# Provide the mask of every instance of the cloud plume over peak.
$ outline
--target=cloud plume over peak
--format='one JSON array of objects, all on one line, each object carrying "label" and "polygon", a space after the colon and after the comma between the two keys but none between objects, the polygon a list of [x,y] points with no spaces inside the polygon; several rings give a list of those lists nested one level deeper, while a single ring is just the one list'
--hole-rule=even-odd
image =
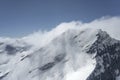
[{"label": "cloud plume over peak", "polygon": [[64,22],[60,24],[51,30],[49,31],[39,31],[34,33],[22,38],[23,40],[29,43],[41,46],[48,43],[53,39],[63,33],[70,29],[81,29],[90,28],[97,29],[101,29],[108,32],[112,37],[120,40],[120,35],[119,37],[120,31],[120,17],[102,17],[102,18],[94,20],[94,21],[88,23],[84,23],[80,21]]},{"label": "cloud plume over peak", "polygon": [[107,32],[112,37],[120,40],[120,17],[116,17],[118,16],[114,17],[103,17],[99,19],[96,19],[88,23],[84,23],[80,21],[78,21],[64,22],[60,24],[54,28],[49,31],[41,31],[35,32],[27,36],[21,38],[0,38],[1,41],[5,41],[5,42],[9,41],[10,42],[11,40],[11,44],[13,41],[14,43],[16,39],[18,40],[22,40],[29,44],[37,46],[41,46],[41,47],[47,44],[55,38],[65,32],[70,29],[74,29],[78,30],[78,29],[80,30],[88,28],[98,29],[102,29],[102,30]]}]

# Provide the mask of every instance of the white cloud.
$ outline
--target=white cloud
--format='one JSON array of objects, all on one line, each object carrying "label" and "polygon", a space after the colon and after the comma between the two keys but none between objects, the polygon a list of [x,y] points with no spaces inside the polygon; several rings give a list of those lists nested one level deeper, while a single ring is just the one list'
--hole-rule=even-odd
[{"label": "white cloud", "polygon": [[[36,32],[27,36],[22,38],[22,40],[23,40],[28,43],[36,46],[35,49],[39,48],[46,45],[47,44],[58,36],[65,32],[67,31],[65,30],[72,29],[79,29],[90,28],[101,29],[106,31],[113,37],[117,39],[120,39],[120,17],[110,17],[108,18],[104,17],[100,19],[97,19],[89,23],[83,23],[79,21],[74,21],[67,23],[66,22],[62,23],[55,28],[54,28],[50,31],[42,31]],[[66,75],[66,79],[64,80],[85,80],[93,70],[95,67],[95,65],[93,65],[94,61],[93,59],[93,62],[87,58],[89,62],[88,62],[89,64],[86,63],[86,65],[81,67],[79,70],[71,72]],[[85,59],[86,61],[86,59],[82,53],[82,56],[80,58],[76,58],[75,62],[78,64],[77,62],[82,63],[84,62],[81,62],[85,60],[82,60]],[[62,47],[59,45],[54,47],[50,46],[51,51],[52,50],[58,50],[56,49]],[[73,47],[71,49],[69,46],[67,50],[68,53],[75,51],[76,51],[76,49],[72,51]],[[9,40],[11,39],[7,38],[6,39],[0,38],[0,40],[5,40],[3,41],[9,42]],[[27,52],[27,54],[31,53],[32,52]],[[33,48],[31,51],[35,52],[34,51]],[[53,54],[53,53],[55,51],[51,52],[53,56]],[[46,56],[49,56],[50,54],[50,53],[49,51],[49,55]],[[78,60],[76,59],[82,59],[79,61],[80,60]],[[69,49],[69,47],[70,48],[70,52]],[[79,57],[78,54],[77,57]],[[41,59],[43,57],[42,55]],[[13,42],[15,41],[14,39]],[[60,46],[61,47],[57,47],[59,46]],[[67,70],[69,71],[68,68]],[[61,48],[60,50],[62,50]],[[45,61],[44,59],[43,61]],[[68,39],[67,40],[68,42]],[[70,68],[71,70],[71,67]]]},{"label": "white cloud", "polygon": [[120,40],[120,17],[102,17],[102,18],[94,20],[94,21],[87,23],[83,23],[80,21],[65,22],[60,24],[55,28],[54,28],[50,31],[42,31],[36,32],[26,37],[23,37],[22,39],[29,43],[40,46],[42,46],[49,43],[50,41],[61,34],[67,30],[72,28],[75,29],[90,28],[101,29],[108,32],[112,37]]},{"label": "white cloud", "polygon": [[73,22],[65,23],[66,22],[62,23],[55,28],[54,28],[50,31],[42,31],[36,32],[27,36],[22,38],[23,40],[29,43],[39,46],[45,46],[43,45],[47,44],[56,37],[63,33],[69,29],[74,29],[76,27],[77,29],[77,26],[81,26],[83,24],[81,22],[75,21],[71,21]]},{"label": "white cloud", "polygon": [[89,23],[86,23],[81,26],[84,27],[89,27],[99,29],[101,29],[108,32],[112,37],[120,40],[120,17],[112,17],[106,18],[104,17],[100,19],[97,19]]}]

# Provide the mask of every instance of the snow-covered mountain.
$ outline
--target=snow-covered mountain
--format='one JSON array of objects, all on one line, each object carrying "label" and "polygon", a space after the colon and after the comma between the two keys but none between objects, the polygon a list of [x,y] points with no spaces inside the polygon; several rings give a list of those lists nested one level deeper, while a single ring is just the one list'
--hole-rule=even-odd
[{"label": "snow-covered mountain", "polygon": [[105,32],[99,29],[83,28],[80,29],[71,27],[67,28],[63,32],[61,27],[59,27],[43,35],[36,35],[30,36],[32,35],[22,38],[18,39],[0,38],[0,80],[119,80],[120,62],[120,41],[116,40],[112,38]]}]

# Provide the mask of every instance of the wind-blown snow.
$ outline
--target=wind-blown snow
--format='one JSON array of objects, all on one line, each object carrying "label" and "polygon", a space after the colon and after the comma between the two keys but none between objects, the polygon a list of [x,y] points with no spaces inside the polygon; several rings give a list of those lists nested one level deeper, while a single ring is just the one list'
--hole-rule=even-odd
[{"label": "wind-blown snow", "polygon": [[[38,44],[34,44],[35,42],[31,43],[29,41],[25,41],[28,39],[32,39],[32,37],[27,37],[17,40],[13,40],[12,44],[11,42],[8,42],[1,47],[1,51],[2,50],[9,44],[10,47],[11,45],[10,49],[14,50],[15,48],[16,53],[14,54],[7,54],[6,50],[5,52],[4,50],[2,54],[4,57],[4,59],[0,58],[2,60],[0,68],[1,71],[0,76],[3,80],[73,80],[81,78],[80,80],[85,80],[90,74],[94,69],[96,64],[95,60],[93,59],[94,55],[92,54],[87,55],[86,51],[94,42],[97,39],[96,34],[97,34],[99,30],[89,29],[85,29],[73,28],[76,26],[72,26],[61,32],[57,33],[54,37],[50,37],[49,41],[48,39],[47,41],[48,37],[45,39],[46,43],[41,42],[37,41],[36,40],[36,43],[39,42]],[[48,35],[53,36],[54,31],[63,29],[59,27],[52,31],[45,34],[45,35],[50,34]],[[17,52],[17,47],[19,47],[23,48],[23,50],[19,50],[19,48]],[[30,47],[28,49],[24,48],[26,47]],[[43,37],[40,36],[41,40]],[[28,46],[33,46],[31,47]],[[5,58],[6,56],[6,60]]]},{"label": "wind-blown snow", "polygon": [[[59,25],[55,28],[50,31],[46,31],[44,32],[40,31],[22,38],[17,39],[5,38],[0,38],[0,79],[3,80],[86,80],[89,75],[91,74],[94,69],[96,65],[96,61],[93,57],[96,55],[94,54],[87,54],[86,52],[96,40],[97,38],[96,34],[99,32],[98,28],[100,28],[110,33],[113,37],[117,38],[119,31],[115,34],[113,34],[116,30],[111,31],[109,28],[109,30],[105,27],[102,26],[110,26],[111,28],[114,26],[118,27],[120,19],[116,17],[112,17],[114,18],[110,18],[98,20],[88,23],[83,23],[79,21],[75,21],[68,23],[63,23]],[[8,53],[9,49],[14,52],[15,50],[15,54],[10,54]],[[9,48],[8,51],[6,51],[6,48]],[[8,47],[5,46],[10,46]]]},{"label": "wind-blown snow", "polygon": [[81,22],[73,22],[75,21],[68,23],[62,23],[55,28],[54,27],[51,31],[47,31],[41,32],[43,31],[36,32],[28,36],[22,38],[23,40],[30,44],[38,46],[36,45],[41,46],[43,46],[47,44],[56,37],[67,31],[69,29],[73,29],[78,28],[81,24]]},{"label": "wind-blown snow", "polygon": [[94,21],[88,23],[84,23],[80,21],[65,22],[60,24],[55,28],[54,28],[50,31],[42,31],[36,32],[28,36],[22,38],[24,41],[30,44],[38,46],[43,46],[47,44],[56,37],[63,33],[69,29],[83,29],[88,28],[99,29],[103,29],[101,30],[108,32],[106,33],[110,34],[110,36],[116,39],[119,39],[120,41],[120,35],[119,37],[120,31],[119,32],[120,28],[120,23],[119,25],[120,21],[120,17],[102,17],[102,18],[94,20]]}]

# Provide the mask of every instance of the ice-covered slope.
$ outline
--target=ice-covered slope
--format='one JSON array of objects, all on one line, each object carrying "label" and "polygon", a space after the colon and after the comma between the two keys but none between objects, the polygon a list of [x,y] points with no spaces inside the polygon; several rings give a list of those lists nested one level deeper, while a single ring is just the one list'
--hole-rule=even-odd
[{"label": "ice-covered slope", "polygon": [[[61,30],[61,28],[56,29],[46,34],[39,37],[37,34],[38,39],[35,39],[34,35],[33,38],[31,36],[25,37],[21,39],[13,39],[15,40],[9,39],[1,39],[0,46],[0,80],[88,80],[101,80],[101,78],[96,78],[96,76],[99,76],[106,71],[103,69],[105,68],[101,67],[106,65],[102,65],[102,60],[101,56],[97,57],[99,54],[98,48],[102,50],[106,50],[104,45],[108,44],[112,45],[119,42],[119,41],[110,38],[108,34],[100,30],[92,29],[79,29],[71,27],[68,28],[63,31],[55,34],[53,33],[58,31],[56,30]],[[106,78],[102,78],[102,80],[111,80]],[[106,53],[101,53],[104,55],[109,55]],[[34,43],[33,41],[29,39],[33,39]],[[99,66],[100,64],[100,68],[98,68]],[[116,77],[118,76],[113,76]]]}]

